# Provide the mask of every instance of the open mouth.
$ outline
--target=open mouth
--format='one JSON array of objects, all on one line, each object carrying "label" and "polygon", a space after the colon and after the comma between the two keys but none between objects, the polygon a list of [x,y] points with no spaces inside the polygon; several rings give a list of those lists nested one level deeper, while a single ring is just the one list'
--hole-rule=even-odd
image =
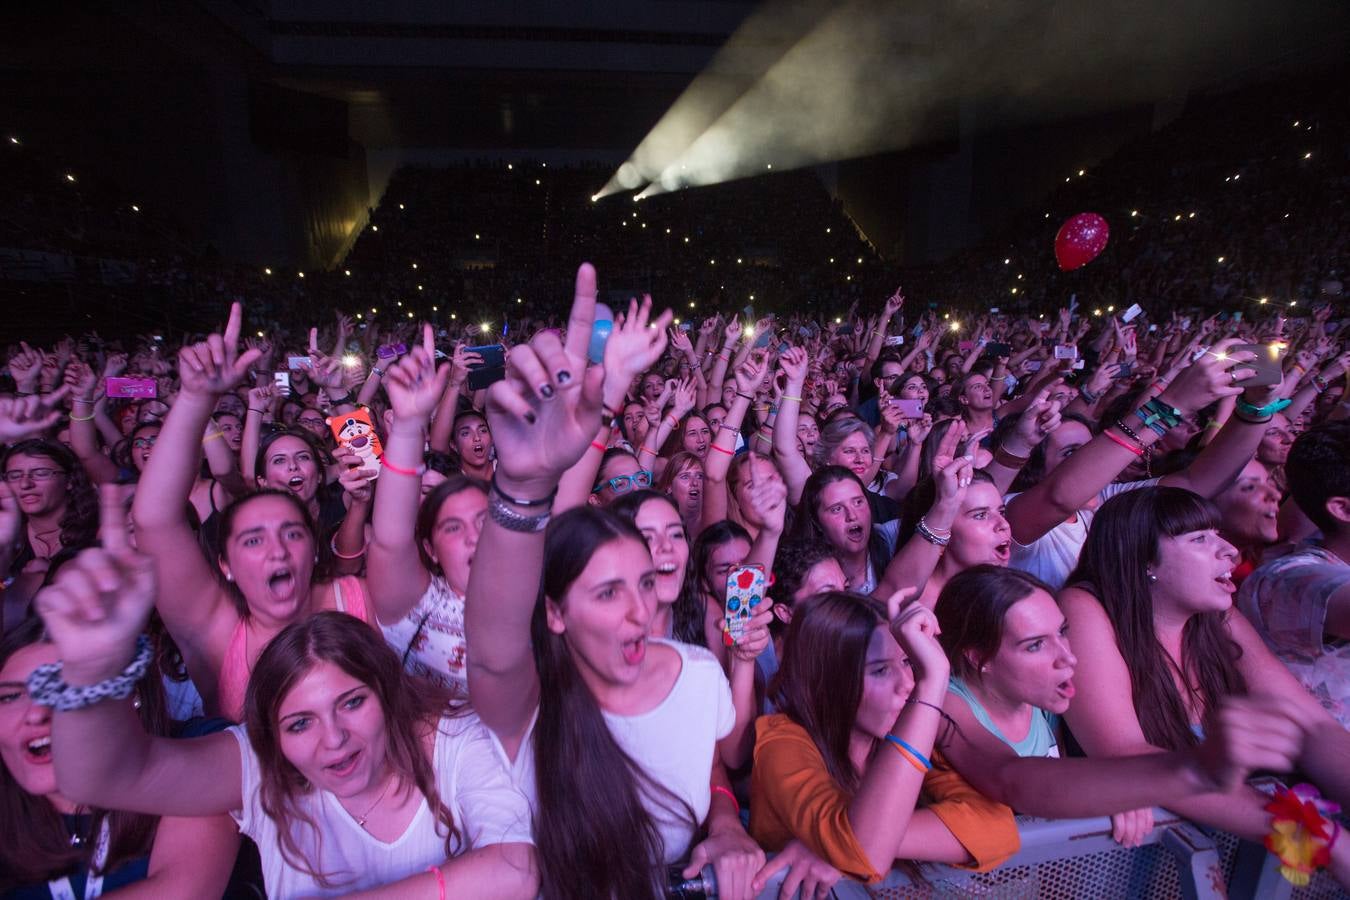
[{"label": "open mouth", "polygon": [[295,575],[289,568],[277,569],[268,577],[267,584],[270,591],[276,596],[286,596],[292,593],[295,585]]},{"label": "open mouth", "polygon": [[1072,699],[1076,693],[1075,688],[1071,679],[1067,679],[1056,686],[1056,692],[1062,697],[1067,700]]},{"label": "open mouth", "polygon": [[47,735],[30,741],[25,745],[25,752],[30,762],[39,763],[46,763],[51,761],[51,736]]},{"label": "open mouth", "polygon": [[306,479],[302,476],[296,476],[289,479],[287,483],[288,489],[297,493],[303,489]]},{"label": "open mouth", "polygon": [[1006,564],[1010,558],[1011,543],[1008,540],[995,546],[994,550],[994,554],[997,560],[1001,563]]},{"label": "open mouth", "polygon": [[1236,586],[1232,579],[1232,573],[1229,571],[1215,577],[1214,581],[1224,588],[1227,592],[1232,593],[1236,591]]},{"label": "open mouth", "polygon": [[657,565],[656,570],[659,575],[667,576],[674,574],[677,570],[677,566],[672,562]]},{"label": "open mouth", "polygon": [[624,642],[621,646],[621,650],[625,663],[635,666],[639,664],[645,655],[646,641],[646,637],[642,636],[634,640]]},{"label": "open mouth", "polygon": [[863,542],[865,535],[865,530],[861,524],[852,524],[846,527],[846,535],[849,540],[855,542]]},{"label": "open mouth", "polygon": [[325,769],[338,777],[345,777],[351,774],[354,770],[361,751],[357,750],[333,764],[326,766]]}]

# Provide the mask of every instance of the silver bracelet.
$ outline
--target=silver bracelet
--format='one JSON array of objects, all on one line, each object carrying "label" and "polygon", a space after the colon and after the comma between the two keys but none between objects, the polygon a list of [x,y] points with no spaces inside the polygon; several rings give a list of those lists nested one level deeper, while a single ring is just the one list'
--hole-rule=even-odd
[{"label": "silver bracelet", "polygon": [[507,506],[494,490],[489,497],[489,513],[492,520],[506,530],[523,533],[536,533],[544,531],[551,518],[551,511],[535,516],[527,516],[519,514]]},{"label": "silver bracelet", "polygon": [[950,541],[950,534],[944,537],[937,534],[928,527],[925,521],[921,518],[917,526],[916,530],[919,536],[930,543],[940,547],[946,547]]},{"label": "silver bracelet", "polygon": [[138,637],[136,654],[132,662],[117,676],[92,685],[72,687],[62,679],[63,663],[59,662],[41,665],[32,672],[27,681],[27,692],[34,703],[61,711],[79,710],[109,699],[120,700],[127,698],[133,693],[136,683],[146,674],[152,655],[152,645],[147,635],[143,634]]}]

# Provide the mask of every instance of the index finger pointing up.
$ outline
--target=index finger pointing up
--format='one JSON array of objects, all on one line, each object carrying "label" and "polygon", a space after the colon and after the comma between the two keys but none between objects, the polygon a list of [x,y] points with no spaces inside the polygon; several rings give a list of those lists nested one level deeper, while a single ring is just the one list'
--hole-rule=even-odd
[{"label": "index finger pointing up", "polygon": [[583,263],[577,271],[573,304],[569,316],[565,348],[568,355],[582,360],[587,356],[594,322],[595,308],[597,291],[595,270],[591,264]]},{"label": "index finger pointing up", "polygon": [[424,323],[423,328],[423,348],[431,365],[435,365],[436,354],[435,341],[435,336],[433,326],[429,323]]},{"label": "index finger pointing up", "polygon": [[315,326],[309,329],[309,351],[311,355],[318,353],[318,330]]},{"label": "index finger pointing up", "polygon": [[127,515],[123,500],[124,496],[123,486],[115,484],[104,484],[99,489],[100,519],[99,533],[101,546],[111,553],[116,554],[129,549]]},{"label": "index finger pointing up", "polygon": [[242,305],[237,301],[232,303],[226,327],[223,334],[225,345],[231,351],[237,349],[242,325]]}]

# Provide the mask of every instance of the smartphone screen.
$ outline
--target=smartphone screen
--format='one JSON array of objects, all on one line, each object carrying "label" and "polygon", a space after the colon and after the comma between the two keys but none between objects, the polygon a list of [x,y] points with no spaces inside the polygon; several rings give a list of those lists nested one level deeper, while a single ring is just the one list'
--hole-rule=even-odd
[{"label": "smartphone screen", "polygon": [[470,365],[467,382],[470,390],[484,390],[492,384],[505,378],[505,349],[503,345],[494,344],[466,348],[466,352],[479,355],[482,361]]},{"label": "smartphone screen", "polygon": [[289,395],[291,390],[290,372],[286,371],[274,372],[274,382],[279,392],[283,395]]},{"label": "smartphone screen", "polygon": [[1231,349],[1230,353],[1248,351],[1255,354],[1255,359],[1239,364],[1238,368],[1254,370],[1254,374],[1238,379],[1235,384],[1241,386],[1271,386],[1282,382],[1282,360],[1288,346],[1284,344],[1242,344]]},{"label": "smartphone screen", "polygon": [[105,379],[106,394],[110,398],[141,398],[145,399],[157,397],[157,385],[155,379],[151,378],[119,377],[114,376]]},{"label": "smartphone screen", "polygon": [[896,408],[900,410],[903,417],[911,419],[921,418],[923,414],[923,401],[915,399],[895,399],[892,402]]}]

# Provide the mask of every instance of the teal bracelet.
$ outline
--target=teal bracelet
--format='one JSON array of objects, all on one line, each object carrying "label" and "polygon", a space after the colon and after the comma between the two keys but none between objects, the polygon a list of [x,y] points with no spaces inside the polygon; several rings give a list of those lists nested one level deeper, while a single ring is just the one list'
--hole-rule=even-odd
[{"label": "teal bracelet", "polygon": [[1292,404],[1292,400],[1288,398],[1276,400],[1264,406],[1256,406],[1248,402],[1243,397],[1237,400],[1235,411],[1247,417],[1261,419],[1268,419],[1274,414],[1282,411]]},{"label": "teal bracelet", "polygon": [[894,735],[886,734],[886,740],[905,750],[912,755],[923,764],[926,770],[932,770],[932,764],[929,759],[912,746],[902,739]]},{"label": "teal bracelet", "polygon": [[1182,422],[1184,417],[1181,411],[1161,401],[1155,397],[1147,401],[1141,408],[1149,414],[1145,422],[1152,427],[1152,421],[1160,421],[1168,428],[1176,427]]}]

